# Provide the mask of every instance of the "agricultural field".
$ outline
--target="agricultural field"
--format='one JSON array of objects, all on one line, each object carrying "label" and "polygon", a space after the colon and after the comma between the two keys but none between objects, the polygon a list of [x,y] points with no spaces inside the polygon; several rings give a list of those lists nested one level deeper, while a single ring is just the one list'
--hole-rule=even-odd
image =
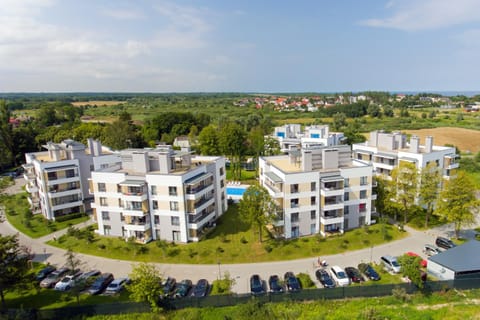
[{"label": "agricultural field", "polygon": [[454,145],[460,149],[460,151],[465,152],[469,151],[469,152],[474,154],[480,151],[480,131],[462,128],[452,127],[441,127],[437,128],[428,129],[412,130],[405,130],[405,133],[419,136],[422,143],[424,142],[426,136],[430,136],[434,137],[434,144],[442,146],[446,144],[450,144]]},{"label": "agricultural field", "polygon": [[87,106],[87,105],[100,107],[103,106],[109,106],[118,105],[126,103],[126,101],[106,101],[96,100],[92,100],[90,101],[85,101],[73,102],[71,103],[72,105],[77,107],[82,106]]}]

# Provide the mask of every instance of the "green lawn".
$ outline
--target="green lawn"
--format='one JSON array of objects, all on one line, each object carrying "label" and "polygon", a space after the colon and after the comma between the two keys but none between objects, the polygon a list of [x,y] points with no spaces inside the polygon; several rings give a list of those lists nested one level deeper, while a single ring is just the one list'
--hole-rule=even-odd
[{"label": "green lawn", "polygon": [[258,240],[258,235],[253,233],[249,227],[239,219],[236,205],[231,205],[228,211],[220,219],[216,228],[203,240],[197,243],[181,244],[173,244],[162,241],[158,242],[153,242],[143,245],[128,243],[123,239],[118,237],[108,237],[93,235],[93,241],[87,241],[85,237],[76,235],[71,236],[65,235],[59,238],[57,242],[51,241],[47,242],[51,245],[63,248],[74,248],[78,252],[118,259],[151,262],[205,264],[228,263],[240,263],[287,260],[335,254],[378,245],[390,241],[405,237],[407,233],[398,231],[395,227],[385,224],[379,224],[347,232],[343,235],[326,238],[314,236],[290,240],[276,240],[268,238],[265,231],[264,238],[267,238],[261,244]]},{"label": "green lawn", "polygon": [[8,196],[3,194],[0,199],[0,203],[5,207],[6,215],[8,220],[16,229],[32,238],[38,238],[49,234],[57,230],[60,230],[66,228],[71,225],[77,224],[89,220],[88,216],[86,216],[61,222],[55,222],[46,220],[41,214],[34,215],[33,217],[29,218],[29,227],[24,223],[26,219],[24,215],[24,211],[29,211],[29,204],[27,200],[27,194],[24,192],[17,194]]}]

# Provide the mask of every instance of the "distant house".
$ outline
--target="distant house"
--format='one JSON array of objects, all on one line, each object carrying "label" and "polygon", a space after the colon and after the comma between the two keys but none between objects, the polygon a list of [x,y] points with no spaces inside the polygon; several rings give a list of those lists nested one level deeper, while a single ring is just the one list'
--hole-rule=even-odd
[{"label": "distant house", "polygon": [[174,148],[175,147],[179,147],[181,149],[190,149],[191,145],[188,136],[180,136],[176,137],[173,143]]},{"label": "distant house", "polygon": [[480,278],[480,242],[476,240],[472,240],[466,243],[435,255],[428,258],[427,271],[430,274],[441,280],[450,280],[472,278]]}]

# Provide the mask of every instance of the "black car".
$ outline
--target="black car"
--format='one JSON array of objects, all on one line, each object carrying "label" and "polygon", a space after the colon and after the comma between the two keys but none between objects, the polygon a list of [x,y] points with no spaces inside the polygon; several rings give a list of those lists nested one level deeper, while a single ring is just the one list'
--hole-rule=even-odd
[{"label": "black car", "polygon": [[437,237],[435,242],[436,246],[437,246],[444,249],[450,249],[457,246],[451,241],[452,240],[442,237]]},{"label": "black car", "polygon": [[381,279],[380,275],[379,275],[371,265],[366,263],[360,263],[358,266],[358,270],[362,273],[369,279],[375,281],[377,281]]},{"label": "black car", "polygon": [[260,295],[265,293],[264,286],[263,288],[263,283],[259,275],[257,274],[250,276],[250,284],[251,294],[254,295]]},{"label": "black car", "polygon": [[205,279],[200,279],[197,283],[192,291],[192,296],[195,297],[205,297],[207,294],[209,286],[208,281]]},{"label": "black car", "polygon": [[37,281],[41,281],[42,280],[46,277],[51,273],[56,270],[56,267],[52,266],[53,265],[49,265],[39,271],[36,275],[35,278]]},{"label": "black car", "polygon": [[279,293],[284,291],[284,289],[281,283],[280,282],[280,278],[277,276],[279,275],[273,275],[269,277],[269,284],[270,292],[275,293]]},{"label": "black car", "polygon": [[350,278],[351,282],[358,283],[365,281],[363,277],[360,273],[359,270],[353,267],[346,267],[345,269],[345,273],[346,271],[348,277]]},{"label": "black car", "polygon": [[88,290],[88,294],[89,293],[93,295],[101,293],[114,279],[113,275],[110,273],[104,273],[99,276],[92,284]]},{"label": "black car", "polygon": [[179,298],[186,297],[190,291],[192,287],[192,281],[187,279],[186,279],[184,280],[183,280],[179,283],[175,292],[174,296]]},{"label": "black car", "polygon": [[171,277],[169,277],[162,283],[163,296],[170,296],[175,288],[176,283],[176,279]]},{"label": "black car", "polygon": [[326,288],[333,288],[335,287],[335,283],[329,274],[325,269],[318,269],[315,273],[316,277],[321,284]]},{"label": "black car", "polygon": [[293,273],[294,272],[286,272],[284,276],[284,279],[286,287],[289,292],[293,292],[298,291],[301,289],[300,284],[297,278]]}]

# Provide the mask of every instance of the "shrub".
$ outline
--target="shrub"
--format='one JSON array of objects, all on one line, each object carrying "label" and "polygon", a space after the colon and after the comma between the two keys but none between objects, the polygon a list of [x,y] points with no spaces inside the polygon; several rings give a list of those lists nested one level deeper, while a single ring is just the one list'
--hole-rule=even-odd
[{"label": "shrub", "polygon": [[170,248],[167,250],[167,254],[169,257],[173,257],[177,256],[180,252],[180,249],[176,248]]},{"label": "shrub", "polygon": [[241,243],[244,244],[248,243],[248,242],[244,236],[242,236],[242,238],[240,240]]},{"label": "shrub", "polygon": [[274,248],[270,245],[267,245],[263,248],[265,248],[266,252],[270,253],[273,249]]},{"label": "shrub", "polygon": [[224,251],[224,249],[223,248],[219,246],[219,247],[216,248],[216,252],[219,253],[223,253]]},{"label": "shrub", "polygon": [[405,302],[410,300],[410,296],[409,296],[404,288],[396,288],[392,289],[392,295],[399,300],[403,302]]},{"label": "shrub", "polygon": [[81,213],[76,213],[64,215],[56,217],[55,216],[55,221],[58,222],[62,222],[73,219],[79,218],[87,215],[86,214],[86,213],[79,212]]},{"label": "shrub", "polygon": [[106,247],[106,245],[102,243],[98,245],[98,248],[102,250],[104,250]]},{"label": "shrub", "polygon": [[310,288],[314,288],[316,287],[314,283],[308,274],[304,273],[299,273],[298,275],[297,273],[297,278],[298,278],[301,285],[303,289]]}]

